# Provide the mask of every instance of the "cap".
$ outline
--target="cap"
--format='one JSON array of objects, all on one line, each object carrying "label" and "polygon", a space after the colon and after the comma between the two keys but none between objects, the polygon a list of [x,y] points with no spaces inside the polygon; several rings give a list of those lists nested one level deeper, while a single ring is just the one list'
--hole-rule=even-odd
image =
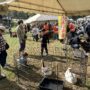
[{"label": "cap", "polygon": [[6,28],[2,25],[0,25],[0,30],[4,32]]}]

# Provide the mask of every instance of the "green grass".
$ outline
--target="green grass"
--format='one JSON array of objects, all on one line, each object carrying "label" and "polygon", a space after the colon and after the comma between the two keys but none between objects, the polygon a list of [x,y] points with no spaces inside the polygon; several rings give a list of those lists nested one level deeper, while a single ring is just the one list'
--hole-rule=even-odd
[{"label": "green grass", "polygon": [[17,32],[16,27],[14,27],[10,30],[13,32]]},{"label": "green grass", "polygon": [[[13,59],[14,52],[15,54],[18,49],[19,44],[18,43],[18,39],[16,38],[11,38],[9,34],[5,34],[4,37],[6,41],[9,45],[9,49],[7,51],[8,55],[7,56],[7,64],[11,66],[12,67],[14,67],[14,57]],[[15,74],[13,73],[13,69],[11,67],[8,71],[6,68],[5,73],[10,80],[16,79],[15,78]]]},{"label": "green grass", "polygon": [[[31,75],[30,80],[31,78],[31,82],[29,83],[35,83],[33,82],[37,83],[35,81],[39,81],[39,78],[37,78],[34,82],[34,78],[35,79],[34,77],[39,77],[41,76],[40,70],[41,66],[40,49],[41,51],[40,46],[41,46],[40,42],[38,42],[32,41],[31,35],[32,34],[28,33],[28,37],[26,45],[26,52],[28,52],[31,57],[32,60],[30,62],[30,69],[29,71]],[[7,42],[10,46],[10,48],[6,51],[8,52],[7,63],[8,64],[12,67],[14,67],[14,61],[13,57],[14,53],[18,52],[16,53],[18,53],[19,46],[19,42],[17,38],[13,38],[13,37],[11,38],[9,34],[5,34],[4,37]],[[57,47],[62,48],[63,45],[58,41],[54,41],[52,39],[49,45],[48,43],[49,50],[52,50],[48,52],[52,55],[54,50],[54,47]],[[13,71],[13,68],[9,68],[5,70],[4,70],[8,78],[8,79],[10,82],[15,81],[15,75]],[[53,66],[54,66],[54,69],[56,69],[55,63],[55,59],[58,57],[53,56],[55,57],[54,58],[49,56],[49,58],[46,58],[46,62],[45,60],[46,65],[51,64],[51,61]],[[88,79],[87,82],[87,86],[89,89],[90,85],[90,79]],[[64,68],[63,64],[60,65],[60,71],[62,67],[63,68]],[[13,90],[13,88],[12,86],[12,89],[5,89],[8,90]],[[53,58],[54,60],[53,62],[51,60],[53,60],[50,58]],[[59,52],[57,56],[61,54]],[[38,48],[33,48],[33,47],[37,47]],[[14,90],[18,90],[16,89],[14,89]],[[4,83],[6,83],[5,81]],[[0,89],[1,90],[1,86]],[[2,90],[4,90],[3,88]],[[20,90],[22,90],[21,88]]]},{"label": "green grass", "polygon": [[13,62],[13,57],[14,53],[16,53],[17,52],[19,47],[18,40],[17,38],[12,38],[14,37],[11,38],[9,34],[5,34],[7,35],[4,35],[4,37],[7,43],[9,44],[10,48],[7,50],[8,54],[7,61],[9,62],[6,62],[12,64]]}]

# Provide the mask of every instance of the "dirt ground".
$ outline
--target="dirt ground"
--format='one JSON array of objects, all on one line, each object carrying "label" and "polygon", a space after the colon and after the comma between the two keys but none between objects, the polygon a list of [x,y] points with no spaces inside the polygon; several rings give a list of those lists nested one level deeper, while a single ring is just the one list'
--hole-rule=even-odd
[{"label": "dirt ground", "polygon": [[[38,90],[38,88],[39,84],[44,77],[41,71],[42,63],[42,59],[44,62],[45,66],[46,66],[50,67],[53,72],[51,76],[47,77],[50,78],[61,80],[65,81],[64,82],[64,90],[90,90],[89,85],[87,89],[86,85],[85,87],[80,84],[80,83],[76,85],[73,85],[66,82],[64,78],[64,74],[68,67],[71,67],[73,69],[72,71],[77,74],[78,78],[85,77],[81,79],[87,80],[86,79],[85,76],[86,72],[85,71],[89,71],[89,61],[87,65],[87,63],[86,62],[90,60],[89,59],[85,59],[85,60],[78,58],[80,59],[73,59],[73,53],[72,49],[68,49],[67,52],[67,56],[65,55],[66,51],[62,49],[62,44],[58,44],[61,42],[57,41],[51,41],[49,45],[48,44],[49,54],[48,56],[41,57],[40,50],[41,50],[40,46],[40,42],[31,41],[31,43],[29,39],[27,40],[26,53],[27,51],[29,55],[28,58],[29,58],[28,62],[28,66],[21,66],[17,64],[15,60],[13,58],[13,66],[9,64],[5,69],[6,73],[7,72],[9,71],[8,76],[6,79],[0,81],[0,90]],[[16,58],[18,57],[17,53],[15,54]],[[88,65],[88,70],[86,67]],[[82,71],[82,67],[83,69],[84,71]],[[83,62],[85,63],[82,63]],[[86,68],[83,68],[84,67]],[[88,73],[89,75],[89,72]]]}]

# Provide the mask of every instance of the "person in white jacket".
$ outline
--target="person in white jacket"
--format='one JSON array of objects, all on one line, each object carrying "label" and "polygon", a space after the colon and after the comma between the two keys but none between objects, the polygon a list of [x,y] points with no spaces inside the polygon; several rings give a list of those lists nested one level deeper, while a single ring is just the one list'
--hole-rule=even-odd
[{"label": "person in white jacket", "polygon": [[38,39],[39,31],[39,30],[35,24],[32,29],[33,39],[34,40],[37,42],[39,38]]}]

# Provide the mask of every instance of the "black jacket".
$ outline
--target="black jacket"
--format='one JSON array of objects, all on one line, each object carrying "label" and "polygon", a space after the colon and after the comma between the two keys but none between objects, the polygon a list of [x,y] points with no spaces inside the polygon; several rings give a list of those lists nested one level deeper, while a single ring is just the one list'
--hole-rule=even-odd
[{"label": "black jacket", "polygon": [[48,43],[48,36],[47,35],[43,35],[42,38],[42,39],[41,43],[44,44]]}]

